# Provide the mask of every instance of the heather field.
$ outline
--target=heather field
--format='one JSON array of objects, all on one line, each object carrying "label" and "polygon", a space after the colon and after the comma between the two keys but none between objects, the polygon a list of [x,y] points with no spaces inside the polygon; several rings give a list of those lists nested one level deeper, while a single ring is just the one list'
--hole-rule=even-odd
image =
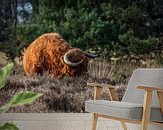
[{"label": "heather field", "polygon": [[[126,85],[133,70],[137,68],[158,68],[162,67],[162,56],[158,55],[153,56],[151,54],[147,56],[140,56],[138,57],[134,56],[126,57],[112,58],[110,61],[102,59],[96,59],[89,62],[88,70],[87,74],[85,74],[79,77],[65,77],[61,80],[57,80],[51,77],[46,73],[42,75],[38,75],[31,77],[26,76],[21,65],[15,64],[14,68],[12,72],[8,77],[6,82],[6,86],[0,91],[0,95],[1,99],[0,106],[4,104],[17,92],[26,90],[29,91],[39,92],[43,93],[43,96],[30,105],[26,105],[9,109],[7,112],[84,112],[84,104],[85,100],[92,99],[93,97],[93,88],[87,86],[87,82],[108,83],[116,86],[117,93],[120,101],[126,89]],[[102,97],[105,99],[109,99],[108,92],[107,90],[103,90]],[[1,67],[3,66],[1,62]]]}]

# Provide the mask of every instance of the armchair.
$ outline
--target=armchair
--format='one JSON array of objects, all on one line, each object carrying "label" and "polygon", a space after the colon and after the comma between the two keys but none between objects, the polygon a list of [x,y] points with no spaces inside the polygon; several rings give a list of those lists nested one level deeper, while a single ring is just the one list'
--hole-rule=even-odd
[{"label": "armchair", "polygon": [[[94,100],[90,100],[85,102],[85,110],[89,112],[93,113],[92,130],[96,130],[97,120],[98,122],[98,117],[108,118],[111,119],[120,121],[124,130],[127,130],[127,127],[125,123],[128,123],[141,124],[141,130],[147,130],[149,124],[163,126],[163,69],[138,69],[133,72],[133,73],[127,86],[127,89],[124,96],[121,101],[117,101],[116,88],[115,86],[110,85],[106,84],[90,83],[86,84],[95,88]],[[102,100],[101,97],[101,92],[102,88],[108,88],[109,93],[111,100],[112,101]]]}]

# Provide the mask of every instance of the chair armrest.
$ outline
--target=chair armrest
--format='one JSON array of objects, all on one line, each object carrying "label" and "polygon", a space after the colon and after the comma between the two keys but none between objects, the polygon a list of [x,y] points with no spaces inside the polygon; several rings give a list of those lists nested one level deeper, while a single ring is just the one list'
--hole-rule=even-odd
[{"label": "chair armrest", "polygon": [[109,84],[105,84],[93,83],[87,83],[88,86],[96,87],[107,88],[111,89],[115,89],[115,86]]},{"label": "chair armrest", "polygon": [[118,98],[116,92],[115,86],[109,84],[105,84],[93,83],[88,83],[86,84],[95,88],[94,100],[100,100],[101,98],[101,94],[102,88],[108,88],[109,92],[109,95],[112,101],[118,101]]},{"label": "chair armrest", "polygon": [[[158,98],[161,110],[161,111],[163,115],[163,101],[162,103],[163,99],[163,89],[158,87],[154,87],[144,86],[139,86],[136,88],[145,90],[146,95],[147,94],[151,93],[151,96],[147,97],[147,95],[145,99],[151,98],[152,98],[152,91],[156,91],[157,93]],[[149,101],[144,101],[147,102]],[[150,100],[151,100],[152,99],[150,99]]]},{"label": "chair armrest", "polygon": [[146,91],[154,91],[163,92],[163,89],[158,87],[154,87],[146,86],[138,86],[137,89],[142,89]]}]

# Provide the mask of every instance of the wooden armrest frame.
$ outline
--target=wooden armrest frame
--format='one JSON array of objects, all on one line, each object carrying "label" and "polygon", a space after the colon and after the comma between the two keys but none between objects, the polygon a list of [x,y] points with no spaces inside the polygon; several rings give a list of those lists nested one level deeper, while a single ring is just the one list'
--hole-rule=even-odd
[{"label": "wooden armrest frame", "polygon": [[155,91],[157,92],[157,94],[159,101],[160,106],[162,114],[163,114],[163,90],[162,88],[147,86],[138,86],[137,89],[141,89],[145,91],[144,98],[143,113],[142,124],[146,124],[145,125],[149,123],[150,114],[151,110],[152,96],[152,92]]},{"label": "wooden armrest frame", "polygon": [[155,91],[157,92],[157,94],[159,101],[160,106],[162,114],[163,114],[163,89],[158,87],[154,87],[144,86],[139,86],[136,88],[141,89],[142,89],[146,91],[152,91],[150,92]]},{"label": "wooden armrest frame", "polygon": [[115,89],[115,86],[109,84],[105,84],[93,83],[87,83],[87,85],[94,87],[99,87],[104,88]]},{"label": "wooden armrest frame", "polygon": [[163,89],[158,87],[154,87],[146,86],[138,86],[137,89],[141,89],[150,91],[154,91],[163,92]]},{"label": "wooden armrest frame", "polygon": [[101,92],[103,88],[107,88],[109,91],[109,95],[112,101],[117,101],[118,99],[116,92],[115,86],[107,84],[103,84],[93,83],[88,83],[86,84],[95,88],[94,99],[95,100],[100,100],[101,98]]}]

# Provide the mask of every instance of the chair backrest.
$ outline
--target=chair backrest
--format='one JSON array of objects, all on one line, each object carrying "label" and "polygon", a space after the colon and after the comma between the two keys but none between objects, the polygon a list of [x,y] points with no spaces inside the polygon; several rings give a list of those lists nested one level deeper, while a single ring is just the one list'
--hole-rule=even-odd
[{"label": "chair backrest", "polygon": [[[163,68],[159,68],[161,69],[136,69],[133,73],[130,79],[128,84],[127,89],[123,98],[122,101],[128,102],[135,103],[143,104],[144,100],[144,91],[139,89],[136,89],[137,86],[145,85],[146,86],[156,87],[163,88]],[[156,92],[154,92],[152,102],[152,106],[159,106],[158,98]]]}]

